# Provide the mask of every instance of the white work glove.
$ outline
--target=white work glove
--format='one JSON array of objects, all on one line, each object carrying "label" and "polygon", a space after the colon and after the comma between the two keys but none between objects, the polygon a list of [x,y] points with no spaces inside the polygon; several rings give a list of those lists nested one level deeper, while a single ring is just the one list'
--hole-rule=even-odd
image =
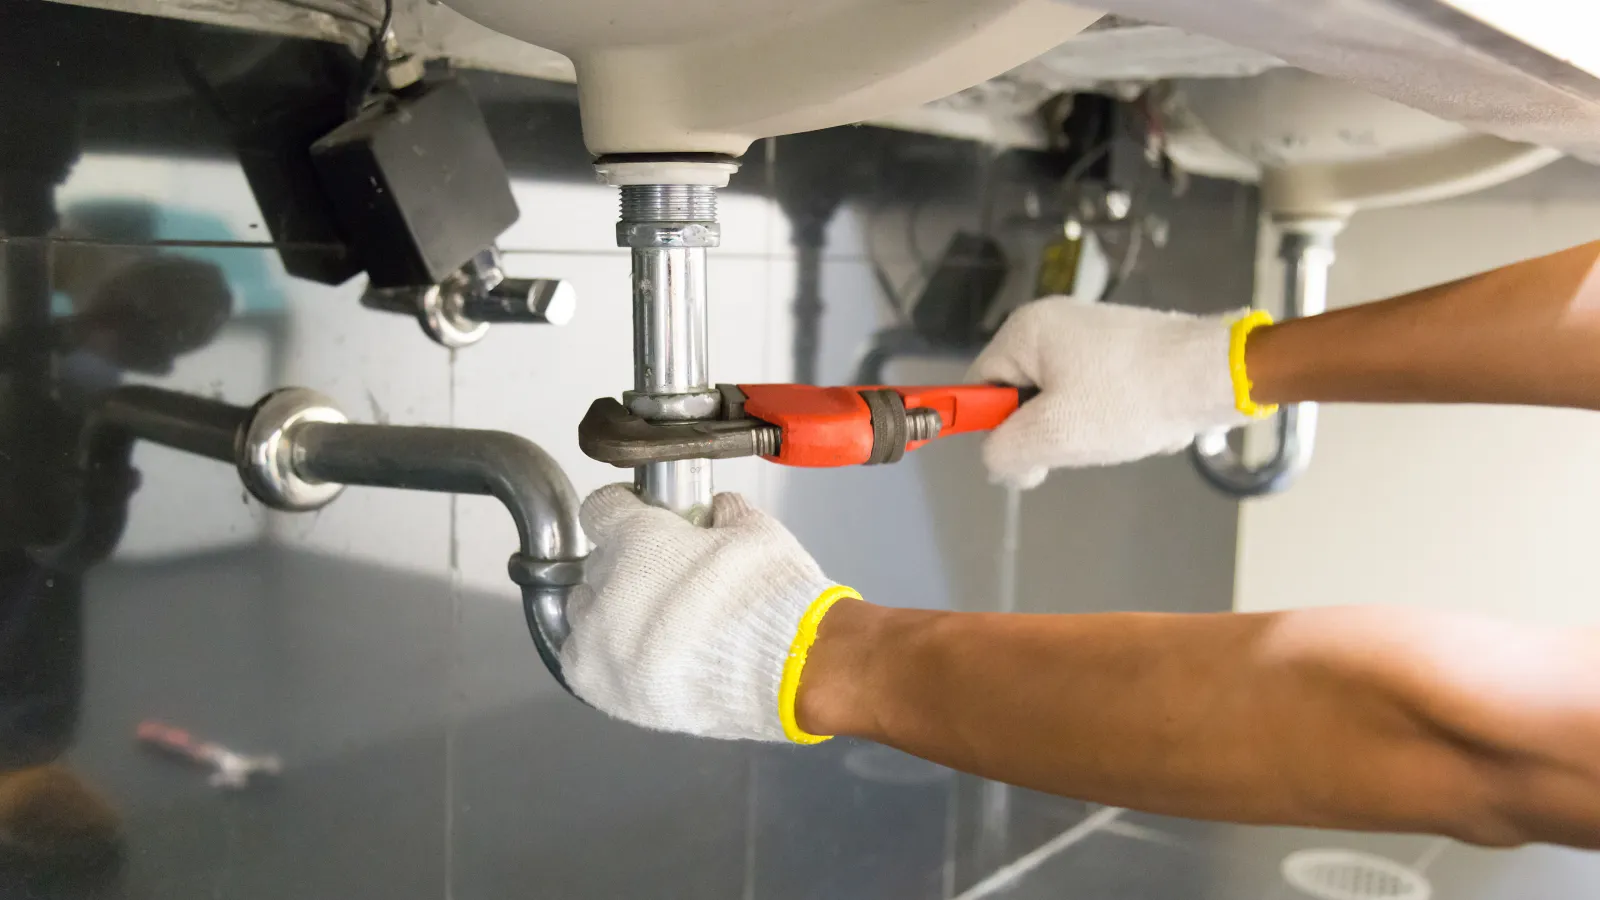
[{"label": "white work glove", "polygon": [[825,738],[805,734],[794,722],[794,699],[807,652],[822,617],[838,598],[860,596],[830,580],[783,525],[732,493],[714,498],[712,527],[698,527],[666,510],[646,505],[627,484],[601,488],[582,504],[582,525],[596,547],[589,560],[585,583],[576,589],[567,609],[571,632],[560,653],[564,675],[575,694],[604,713],[647,728],[720,738],[814,743]]},{"label": "white work glove", "polygon": [[1110,465],[1182,450],[1202,431],[1248,422],[1237,409],[1229,359],[1231,327],[1242,314],[1201,316],[1111,304],[1088,304],[1066,298],[1048,298],[1023,306],[1013,313],[974,363],[972,379],[1042,389],[987,437],[982,454],[994,481],[1026,488],[1040,484],[1050,468]]}]

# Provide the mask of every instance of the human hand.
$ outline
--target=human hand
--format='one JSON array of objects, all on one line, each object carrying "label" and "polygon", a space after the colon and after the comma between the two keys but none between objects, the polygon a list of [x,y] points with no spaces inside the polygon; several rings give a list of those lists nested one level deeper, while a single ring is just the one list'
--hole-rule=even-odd
[{"label": "human hand", "polygon": [[609,715],[649,728],[710,737],[812,743],[826,739],[803,732],[795,722],[794,702],[807,652],[822,618],[836,600],[859,595],[830,581],[796,539],[774,518],[750,506],[740,495],[727,493],[715,497],[711,527],[698,527],[666,510],[646,505],[627,484],[602,487],[584,502],[581,522],[596,548],[590,558],[586,583],[575,590],[567,612],[572,631],[561,651],[562,670],[577,696]]},{"label": "human hand", "polygon": [[1248,422],[1237,408],[1229,357],[1232,326],[1238,314],[1201,316],[1111,304],[1087,304],[1064,298],[1049,298],[1018,308],[976,360],[971,373],[975,380],[1041,388],[1041,392],[989,435],[982,451],[993,480],[1026,488],[1040,484],[1050,468],[1110,465],[1182,450],[1202,431]]}]

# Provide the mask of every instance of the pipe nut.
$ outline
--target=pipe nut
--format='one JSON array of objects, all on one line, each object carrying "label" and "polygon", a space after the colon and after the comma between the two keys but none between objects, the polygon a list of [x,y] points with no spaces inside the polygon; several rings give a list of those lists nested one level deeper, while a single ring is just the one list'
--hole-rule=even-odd
[{"label": "pipe nut", "polygon": [[716,247],[720,245],[720,224],[712,222],[623,222],[616,224],[617,246],[638,249],[669,248],[699,248]]},{"label": "pipe nut", "polygon": [[348,419],[327,396],[305,388],[285,388],[268,394],[256,405],[236,447],[238,473],[249,492],[269,508],[286,511],[311,511],[326,505],[342,493],[344,485],[305,479],[296,470],[293,431],[297,425],[309,422],[344,424]]},{"label": "pipe nut", "polygon": [[683,422],[716,418],[722,409],[722,394],[714,389],[695,393],[648,393],[632,391],[624,392],[622,401],[629,411],[647,421],[658,422]]},{"label": "pipe nut", "polygon": [[481,340],[488,332],[489,324],[469,317],[464,309],[466,285],[464,277],[458,273],[442,284],[393,288],[369,288],[361,298],[362,306],[380,311],[406,314],[414,317],[426,335],[440,345],[452,349],[464,348]]},{"label": "pipe nut", "polygon": [[732,177],[740,168],[739,160],[731,157],[717,157],[697,159],[674,159],[662,158],[629,160],[616,157],[602,157],[594,166],[598,179],[604,184],[616,187],[670,185],[691,185],[718,188],[727,187]]},{"label": "pipe nut", "polygon": [[513,555],[508,562],[508,573],[511,580],[520,585],[539,587],[570,587],[583,583],[586,559],[562,560],[543,560],[519,553]]},{"label": "pipe nut", "polygon": [[464,292],[468,289],[457,278],[453,278],[441,285],[434,285],[423,289],[418,300],[417,315],[419,323],[426,334],[438,344],[451,349],[460,349],[477,343],[487,334],[490,324],[470,318],[465,309],[466,300]]}]

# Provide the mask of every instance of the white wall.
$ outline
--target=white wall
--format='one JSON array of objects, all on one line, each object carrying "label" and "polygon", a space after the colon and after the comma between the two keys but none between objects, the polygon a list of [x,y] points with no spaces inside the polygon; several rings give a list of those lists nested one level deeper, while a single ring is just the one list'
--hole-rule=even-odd
[{"label": "white wall", "polygon": [[[1241,611],[1368,602],[1469,610],[1553,623],[1600,623],[1600,566],[1593,561],[1600,514],[1600,415],[1576,411],[1515,408],[1415,406],[1391,407],[1323,406],[1315,460],[1305,478],[1285,495],[1243,504],[1239,528],[1236,604]],[[1329,305],[1339,307],[1386,297],[1600,238],[1600,170],[1564,164],[1485,195],[1422,207],[1361,214],[1341,238]]]}]

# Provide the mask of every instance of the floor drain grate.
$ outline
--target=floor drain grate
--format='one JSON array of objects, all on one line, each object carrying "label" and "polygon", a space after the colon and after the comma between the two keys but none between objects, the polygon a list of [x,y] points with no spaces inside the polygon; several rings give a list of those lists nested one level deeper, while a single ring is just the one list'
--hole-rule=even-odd
[{"label": "floor drain grate", "polygon": [[1431,885],[1422,874],[1404,865],[1382,857],[1353,851],[1334,849],[1315,849],[1295,852],[1284,859],[1280,868],[1284,879],[1297,890],[1317,900],[1429,900],[1432,894]]}]

